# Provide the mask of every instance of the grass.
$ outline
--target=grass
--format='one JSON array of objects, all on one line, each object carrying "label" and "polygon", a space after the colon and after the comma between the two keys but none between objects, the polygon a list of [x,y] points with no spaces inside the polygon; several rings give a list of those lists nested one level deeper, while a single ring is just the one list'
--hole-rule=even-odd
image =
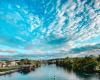
[{"label": "grass", "polygon": [[5,68],[0,68],[0,72],[3,72],[16,69],[19,67],[3,67]]}]

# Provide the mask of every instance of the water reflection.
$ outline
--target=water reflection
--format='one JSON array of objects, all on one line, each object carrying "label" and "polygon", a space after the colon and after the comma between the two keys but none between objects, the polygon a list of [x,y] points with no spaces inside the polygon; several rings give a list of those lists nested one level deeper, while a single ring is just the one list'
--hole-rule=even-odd
[{"label": "water reflection", "polygon": [[25,75],[26,74],[28,74],[32,71],[26,70],[28,71],[24,70],[19,70],[18,72]]},{"label": "water reflection", "polygon": [[83,72],[75,72],[70,68],[60,66],[56,65],[56,66],[61,68],[67,73],[73,73],[79,78],[83,80],[83,79],[86,80],[100,80],[100,73],[95,73]]},{"label": "water reflection", "polygon": [[33,71],[35,71],[35,69],[22,69],[18,70],[18,72],[24,75],[26,75]]}]

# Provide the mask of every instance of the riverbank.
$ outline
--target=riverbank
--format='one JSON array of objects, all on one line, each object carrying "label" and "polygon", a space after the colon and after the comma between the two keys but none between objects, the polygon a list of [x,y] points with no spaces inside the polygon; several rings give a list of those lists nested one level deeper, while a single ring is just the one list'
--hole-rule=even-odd
[{"label": "riverbank", "polygon": [[56,64],[58,66],[66,68],[72,70],[76,72],[88,72],[92,73],[90,72],[95,73],[97,72],[100,73],[100,55],[98,56],[94,56],[90,55],[92,56],[80,57],[73,57],[75,58],[68,57],[64,58],[54,59],[46,60],[42,61],[42,63],[51,64]]},{"label": "riverbank", "polygon": [[38,67],[40,66],[34,65],[19,65],[21,66],[8,67],[0,68],[0,75],[10,74],[11,73],[24,70],[25,71],[29,71],[33,70]]},{"label": "riverbank", "polygon": [[1,61],[0,62],[0,75],[2,75],[11,73],[21,70],[19,71],[23,70],[27,70],[26,71],[35,69],[36,68],[40,66],[40,63],[37,61],[25,59],[21,59],[23,60],[19,60],[13,61],[14,60],[10,61],[9,60]]},{"label": "riverbank", "polygon": [[11,67],[6,67],[0,68],[0,75],[3,75],[12,73],[18,71],[20,68],[20,66],[13,66]]},{"label": "riverbank", "polygon": [[12,73],[18,71],[18,69],[14,69],[16,70],[11,70],[0,72],[0,75],[3,75]]}]

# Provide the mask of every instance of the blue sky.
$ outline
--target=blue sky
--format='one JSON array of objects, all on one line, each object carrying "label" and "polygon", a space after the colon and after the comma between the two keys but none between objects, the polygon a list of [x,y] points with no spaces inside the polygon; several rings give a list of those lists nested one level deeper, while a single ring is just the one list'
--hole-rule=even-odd
[{"label": "blue sky", "polygon": [[[74,54],[75,55],[82,54],[80,53],[74,53],[73,51],[71,52],[72,49],[80,50],[76,48],[82,48],[86,46],[88,48],[87,46],[91,46],[91,47],[95,46],[100,43],[100,1],[98,0],[0,0],[0,55],[35,55],[41,57],[41,56],[45,58],[56,57],[61,57],[70,55],[70,56]],[[82,51],[79,52],[83,52],[83,49]]]}]

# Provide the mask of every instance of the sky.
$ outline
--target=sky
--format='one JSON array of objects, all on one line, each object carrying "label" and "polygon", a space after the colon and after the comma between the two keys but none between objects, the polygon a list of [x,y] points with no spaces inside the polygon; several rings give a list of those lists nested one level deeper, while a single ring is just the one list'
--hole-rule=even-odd
[{"label": "sky", "polygon": [[0,55],[20,56],[22,57],[23,56],[35,58],[42,58],[46,59],[51,58],[58,58],[68,56],[77,56],[86,55],[90,54],[89,50],[95,50],[91,52],[95,52],[92,54],[98,54],[97,51],[99,50],[100,46],[100,0],[0,0]]}]

